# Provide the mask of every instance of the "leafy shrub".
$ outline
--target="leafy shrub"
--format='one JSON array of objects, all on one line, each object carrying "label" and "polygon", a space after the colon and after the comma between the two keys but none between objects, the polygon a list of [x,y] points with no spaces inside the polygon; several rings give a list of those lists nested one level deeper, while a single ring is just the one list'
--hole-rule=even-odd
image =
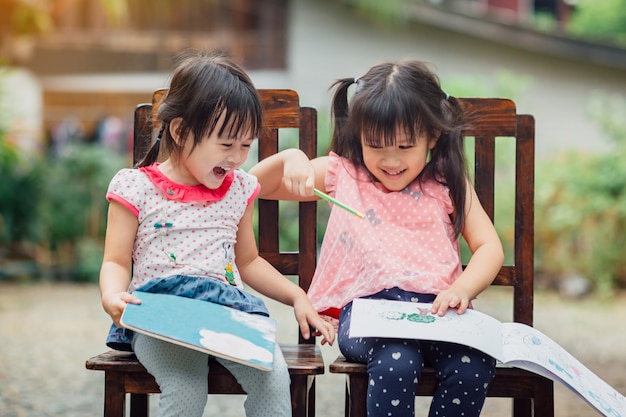
[{"label": "leafy shrub", "polygon": [[[50,255],[50,268],[57,277],[76,280],[97,280],[97,269],[94,275],[94,245],[101,247],[106,227],[107,202],[105,196],[109,181],[118,170],[125,165],[124,158],[104,147],[84,144],[71,146],[67,152],[58,157],[49,157],[45,165],[41,201],[39,215],[42,222],[43,235],[40,243],[45,246]],[[102,255],[100,250],[98,265]]]},{"label": "leafy shrub", "polygon": [[0,258],[27,258],[32,250],[28,244],[36,239],[38,230],[38,224],[36,216],[40,181],[40,171],[33,165],[34,161],[26,159],[15,144],[15,140],[10,137],[10,127],[11,121],[15,116],[7,93],[8,77],[9,73],[8,69],[0,65],[0,226]]},{"label": "leafy shrub", "polygon": [[626,166],[624,159],[626,152],[626,122],[623,118],[626,102],[624,98],[599,94],[590,101],[590,114],[615,142],[615,148],[610,152],[589,154],[578,151],[569,151],[541,163],[537,168],[536,195],[536,264],[541,273],[559,277],[575,274],[588,278],[600,293],[609,293],[617,287],[626,287],[626,259],[623,252],[626,247]]},{"label": "leafy shrub", "polygon": [[626,0],[578,0],[572,16],[567,26],[568,32],[573,35],[605,42],[613,42],[622,46],[626,45]]},{"label": "leafy shrub", "polygon": [[0,178],[3,178],[0,182],[0,223],[0,244],[9,248],[9,252],[15,253],[21,244],[36,239],[38,230],[37,215],[37,205],[39,192],[40,176],[39,170],[25,166],[20,159],[19,154],[12,145],[6,142],[0,133]]}]

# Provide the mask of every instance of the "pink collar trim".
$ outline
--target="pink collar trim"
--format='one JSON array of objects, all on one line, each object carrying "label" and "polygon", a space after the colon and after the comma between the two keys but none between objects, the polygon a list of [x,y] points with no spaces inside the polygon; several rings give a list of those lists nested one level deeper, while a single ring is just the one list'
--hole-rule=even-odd
[{"label": "pink collar trim", "polygon": [[225,196],[233,182],[234,178],[234,172],[229,173],[225,178],[221,186],[216,189],[210,189],[203,185],[186,185],[173,182],[158,169],[159,162],[149,166],[141,167],[138,169],[146,174],[152,183],[160,189],[169,200],[179,200],[183,202],[206,202],[219,201]]}]

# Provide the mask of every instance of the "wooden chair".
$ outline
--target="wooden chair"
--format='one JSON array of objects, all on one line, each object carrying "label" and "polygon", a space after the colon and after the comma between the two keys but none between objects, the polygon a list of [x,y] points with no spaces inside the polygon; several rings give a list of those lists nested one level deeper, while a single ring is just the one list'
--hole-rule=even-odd
[{"label": "wooden chair", "polygon": [[[534,119],[530,115],[517,115],[515,105],[512,101],[504,99],[462,99],[466,111],[477,116],[477,121],[464,134],[475,137],[475,188],[482,203],[493,222],[494,216],[495,151],[496,140],[515,140],[515,176],[514,263],[502,267],[493,285],[512,287],[513,321],[533,325],[533,295],[534,265],[533,260],[534,238]],[[495,377],[488,391],[488,397],[513,398],[513,413],[515,417],[531,416],[554,417],[553,384],[551,380],[521,369],[498,365]],[[365,365],[348,362],[341,356],[329,366],[330,373],[346,374],[346,390],[345,417],[366,417],[367,370]],[[418,385],[417,396],[432,396],[438,383],[432,368],[425,368]]]},{"label": "wooden chair", "polygon": [[[286,253],[279,251],[279,221],[278,202],[261,200],[258,204],[259,221],[259,253],[284,275],[298,276],[299,284],[305,291],[309,288],[316,262],[316,202],[299,203],[299,247],[297,252]],[[122,417],[125,413],[126,393],[130,394],[130,413],[132,417],[144,417],[148,415],[148,394],[159,393],[159,388],[154,379],[137,360],[133,353],[110,351],[86,360],[86,369],[104,371],[105,381],[104,417]],[[297,129],[299,133],[299,146],[310,158],[317,155],[317,111],[313,108],[300,106],[297,93],[290,90],[260,90],[265,112],[264,132],[259,141],[259,158],[264,158],[278,151],[279,129]],[[291,378],[291,392],[293,417],[314,417],[315,405],[315,376],[324,373],[324,364],[320,349],[313,340],[306,341],[300,337],[297,345],[280,345],[288,365]],[[143,104],[136,107],[135,115],[133,157],[135,162],[141,159],[151,145],[154,131],[158,129],[154,121],[156,110],[166,90],[158,90],[153,97],[153,104]],[[245,394],[234,377],[217,362],[213,361],[210,366],[208,394]],[[293,318],[279,318],[287,321]]]}]

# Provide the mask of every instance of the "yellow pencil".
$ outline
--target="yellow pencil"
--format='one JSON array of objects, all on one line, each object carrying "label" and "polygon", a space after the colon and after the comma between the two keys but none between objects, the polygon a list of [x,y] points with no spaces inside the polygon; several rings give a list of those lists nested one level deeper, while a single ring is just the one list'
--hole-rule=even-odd
[{"label": "yellow pencil", "polygon": [[314,194],[327,201],[361,218],[364,218],[364,215],[358,211],[351,208],[342,203],[330,196],[315,188],[314,190]]}]

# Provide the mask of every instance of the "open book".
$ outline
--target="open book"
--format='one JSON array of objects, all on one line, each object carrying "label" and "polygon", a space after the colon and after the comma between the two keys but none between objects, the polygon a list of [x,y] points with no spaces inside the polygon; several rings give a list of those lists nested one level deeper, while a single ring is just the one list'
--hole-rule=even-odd
[{"label": "open book", "polygon": [[626,398],[597,376],[559,345],[544,334],[532,327],[518,323],[503,323],[492,317],[474,310],[468,310],[461,316],[451,309],[442,317],[430,314],[431,304],[385,300],[355,299],[353,303],[350,333],[349,337],[383,337],[445,341],[463,344],[479,349],[503,363],[533,372],[563,384],[581,397],[603,415],[615,417],[626,416]]},{"label": "open book", "polygon": [[277,323],[274,319],[261,315],[248,313],[218,304],[173,295],[149,293],[136,291],[132,294],[141,300],[142,304],[127,304],[121,319],[121,324],[128,329],[219,357],[267,371],[272,370]]}]

